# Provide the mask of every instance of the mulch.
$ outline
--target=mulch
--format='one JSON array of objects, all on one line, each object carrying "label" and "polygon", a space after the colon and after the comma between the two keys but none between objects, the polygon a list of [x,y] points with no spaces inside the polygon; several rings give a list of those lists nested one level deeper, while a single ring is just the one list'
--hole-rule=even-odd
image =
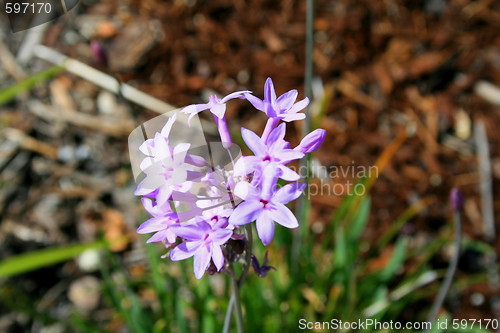
[{"label": "mulch", "polygon": [[[478,82],[486,81],[500,88],[500,3],[492,0],[361,1],[345,0],[332,2],[317,0],[315,14],[315,93],[325,101],[325,114],[318,125],[328,130],[326,142],[315,156],[324,167],[371,166],[401,131],[407,131],[409,136],[380,173],[372,191],[372,212],[364,238],[374,241],[412,204],[424,199],[429,204],[405,225],[401,232],[421,245],[433,239],[452,217],[447,197],[452,187],[459,187],[465,195],[464,228],[467,239],[485,240],[479,188],[480,176],[473,128],[481,123],[485,126],[491,158],[493,194],[498,195],[500,176],[500,138],[496,131],[500,121],[500,106],[478,94]],[[179,107],[204,101],[210,91],[223,95],[239,89],[249,89],[261,96],[265,78],[271,77],[279,94],[296,88],[302,97],[305,59],[305,2],[287,0],[279,1],[179,1],[133,0],[128,2],[112,1],[84,1],[80,7],[54,22],[45,32],[43,43],[112,75],[153,96]],[[30,102],[37,99],[48,105],[62,106],[97,119],[125,120],[130,128],[157,115],[110,94],[73,75],[61,74],[55,79],[3,107],[0,122],[19,131],[9,132],[22,146],[12,148],[12,158],[3,170],[0,192],[0,259],[43,247],[94,240],[101,231],[111,238],[135,229],[140,208],[132,194],[134,184],[129,169],[126,134],[113,128],[104,129],[44,118]],[[483,283],[469,289],[447,308],[460,318],[495,318],[489,299],[500,293]],[[72,275],[82,275],[82,268],[76,262],[45,269],[48,279],[38,279],[39,272],[26,275],[12,283],[42,297],[62,278],[70,285]],[[311,230],[323,230],[340,202],[341,197],[324,193],[312,198]],[[259,130],[264,126],[265,116],[236,101],[227,111],[229,125]],[[483,255],[465,248],[458,275],[482,272],[485,268]],[[90,40],[99,41],[107,54],[108,64],[98,63],[90,50]],[[7,31],[4,41],[15,55],[21,37],[10,38]],[[443,250],[432,263],[437,268],[445,267],[449,258]],[[292,124],[289,139],[298,144],[301,124]],[[473,293],[484,295],[487,301],[475,306],[471,299]],[[333,184],[356,180],[349,176],[331,180]],[[493,209],[497,218],[500,210],[500,201],[496,197]],[[133,245],[118,244],[115,251],[130,250]],[[33,60],[32,69],[39,69],[45,65],[39,60]],[[5,332],[19,324],[13,316]],[[14,83],[10,77],[1,86]],[[494,244],[498,253],[500,246],[498,239]],[[4,150],[9,149],[6,142],[0,144]],[[61,296],[61,304],[69,301]]]}]

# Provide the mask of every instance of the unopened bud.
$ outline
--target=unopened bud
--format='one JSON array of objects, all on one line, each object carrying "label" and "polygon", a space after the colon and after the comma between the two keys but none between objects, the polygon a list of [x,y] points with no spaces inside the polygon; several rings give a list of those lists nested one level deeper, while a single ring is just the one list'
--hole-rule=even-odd
[{"label": "unopened bud", "polygon": [[323,142],[325,138],[326,132],[324,129],[317,129],[307,135],[302,139],[300,143],[294,150],[299,151],[305,154],[313,152],[319,148]]},{"label": "unopened bud", "polygon": [[453,188],[450,193],[450,201],[453,209],[458,212],[462,210],[464,203],[464,198],[462,194],[459,190],[458,188]]}]

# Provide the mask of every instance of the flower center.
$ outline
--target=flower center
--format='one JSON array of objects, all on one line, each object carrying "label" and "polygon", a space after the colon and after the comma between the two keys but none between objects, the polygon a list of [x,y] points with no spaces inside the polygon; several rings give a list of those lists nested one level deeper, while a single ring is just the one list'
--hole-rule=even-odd
[{"label": "flower center", "polygon": [[163,169],[163,172],[160,174],[166,178],[171,178],[172,172],[173,172],[173,168],[170,166],[162,165]]},{"label": "flower center", "polygon": [[269,202],[270,201],[262,199],[259,201],[263,204],[263,208],[267,208],[267,206]]},{"label": "flower center", "polygon": [[268,155],[267,155],[261,160],[264,161],[269,161],[267,162],[271,161],[271,157]]}]

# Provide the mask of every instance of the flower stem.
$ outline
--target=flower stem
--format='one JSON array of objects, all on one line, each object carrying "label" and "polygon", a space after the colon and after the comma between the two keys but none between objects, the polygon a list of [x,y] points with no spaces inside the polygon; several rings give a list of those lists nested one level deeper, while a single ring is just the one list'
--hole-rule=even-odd
[{"label": "flower stem", "polygon": [[280,119],[278,118],[269,118],[267,122],[261,138],[265,144],[269,136],[272,131],[277,125],[278,124]]},{"label": "flower stem", "polygon": [[234,297],[234,301],[235,299],[234,305],[236,309],[235,314],[236,318],[237,332],[240,333],[244,333],[243,322],[243,318],[240,299],[238,281],[234,275],[231,278],[232,294]]},{"label": "flower stem", "polygon": [[246,246],[245,265],[241,274],[239,278],[237,279],[233,272],[232,267],[230,272],[231,282],[231,286],[232,290],[230,299],[225,317],[222,333],[228,333],[231,325],[231,321],[234,308],[236,304],[236,309],[237,329],[239,333],[243,333],[243,318],[241,310],[241,304],[239,295],[239,291],[243,284],[246,278],[251,262],[252,249],[253,239],[252,229],[250,224],[245,225],[245,230],[247,238]]},{"label": "flower stem", "polygon": [[[461,227],[461,214],[458,210],[454,212],[455,235],[454,244],[454,252],[447,270],[445,278],[443,283],[428,315],[427,321],[432,322],[435,320],[442,305],[451,286],[452,281],[455,274],[458,262],[460,256],[462,232]],[[429,333],[429,330],[425,331]]]},{"label": "flower stem", "polygon": [[[305,94],[312,102],[312,84],[314,65],[314,14],[315,0],[307,0],[306,8],[306,44],[305,49],[306,53],[305,68],[305,81],[304,86],[305,90]],[[292,273],[298,273],[300,260],[299,259],[303,239],[305,236],[308,227],[306,222],[308,213],[310,207],[310,203],[305,196],[300,196],[297,202],[296,209],[296,214],[299,221],[300,227],[294,234],[292,245]],[[309,133],[311,125],[311,116],[309,111],[311,108],[311,102],[304,112],[306,113],[306,117],[304,121],[303,130],[303,136],[305,136]],[[300,170],[307,170],[306,175],[301,175],[302,177],[301,181],[308,184],[309,178],[307,167],[308,167],[310,157],[305,157],[300,162]]]},{"label": "flower stem", "polygon": [[226,118],[224,117],[220,119],[215,115],[214,114],[214,119],[218,128],[222,144],[225,149],[229,149],[231,147],[232,141],[230,133],[227,125]]}]

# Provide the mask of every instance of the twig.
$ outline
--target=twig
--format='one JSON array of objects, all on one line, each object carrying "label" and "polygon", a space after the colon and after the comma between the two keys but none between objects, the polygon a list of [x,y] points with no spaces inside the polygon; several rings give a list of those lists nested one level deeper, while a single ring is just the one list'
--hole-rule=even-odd
[{"label": "twig", "polygon": [[[482,120],[474,123],[474,138],[477,151],[480,182],[481,206],[482,218],[484,225],[484,238],[489,244],[494,245],[496,241],[496,232],[494,216],[492,185],[492,171],[488,141],[485,126]],[[487,256],[488,264],[488,279],[489,283],[494,295],[500,288],[500,276],[494,264],[497,260],[497,256],[495,251]],[[493,310],[499,308],[500,300],[499,296],[493,296],[491,300]],[[500,89],[497,88],[497,96],[500,100]],[[497,309],[495,315],[499,318],[500,314]],[[497,331],[500,332],[500,327]]]},{"label": "twig", "polygon": [[478,81],[474,86],[474,92],[479,96],[491,103],[500,106],[500,87],[497,86],[489,82],[485,81]]},{"label": "twig", "polygon": [[176,107],[155,98],[127,84],[121,84],[113,77],[97,70],[92,67],[74,59],[68,57],[51,48],[41,45],[34,46],[34,52],[36,56],[51,63],[59,65],[63,67],[68,71],[82,78],[116,94],[120,93],[127,99],[139,105],[156,112],[162,114],[176,109]]},{"label": "twig", "polygon": [[484,233],[486,240],[490,243],[495,239],[495,227],[493,205],[492,182],[492,174],[488,142],[485,127],[483,122],[479,121],[474,124],[474,135],[478,158],[480,179],[481,207],[485,229]]},{"label": "twig", "polygon": [[50,22],[48,22],[32,28],[31,28],[26,31],[24,36],[23,41],[18,51],[17,56],[18,61],[21,65],[25,65],[29,63],[33,56],[34,51],[34,47],[42,42],[46,29],[50,26]]},{"label": "twig", "polygon": [[61,107],[53,107],[37,101],[32,101],[28,103],[28,109],[33,113],[43,119],[53,121],[64,122],[91,129],[97,130],[110,135],[118,137],[128,136],[134,128],[133,122],[119,119],[106,119],[102,117],[95,116],[78,112],[73,110],[69,110]]},{"label": "twig", "polygon": [[4,35],[0,30],[0,60],[3,65],[5,69],[16,81],[20,81],[26,78],[27,76],[23,70],[18,64],[15,58],[3,41]]},{"label": "twig", "polygon": [[[59,52],[43,45],[36,45],[34,48],[35,55],[39,58],[60,66],[64,68],[71,73],[80,77],[98,86],[121,96],[125,99],[159,114],[163,114],[177,109],[176,107],[160,100],[137,89],[127,84],[118,82],[115,78],[77,60],[70,58]],[[209,134],[215,134],[217,131],[214,125],[208,121],[200,118],[203,129]],[[182,118],[177,121],[185,121]]]},{"label": "twig", "polygon": [[12,141],[16,142],[24,149],[38,153],[47,157],[50,159],[55,160],[57,159],[57,149],[54,147],[48,144],[35,139],[27,135],[23,132],[17,129],[13,128],[6,128],[2,130],[2,134],[8,139]]}]

